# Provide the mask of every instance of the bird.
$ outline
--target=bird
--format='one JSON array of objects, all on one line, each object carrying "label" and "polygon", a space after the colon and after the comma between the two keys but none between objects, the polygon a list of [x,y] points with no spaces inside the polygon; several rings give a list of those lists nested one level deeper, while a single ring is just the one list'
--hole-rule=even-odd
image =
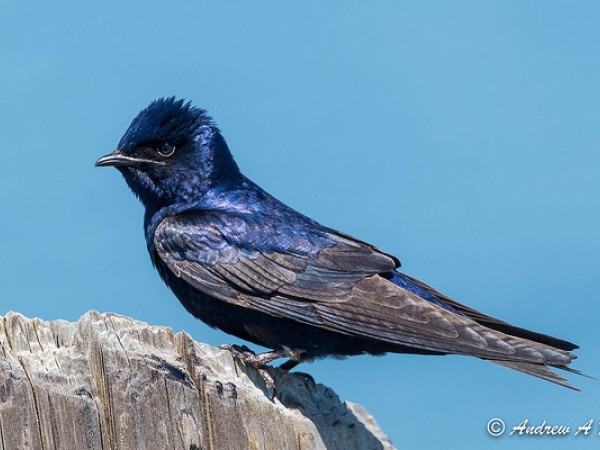
[{"label": "bird", "polygon": [[134,118],[113,152],[99,158],[94,165],[116,167],[145,208],[144,227],[147,250],[158,273],[189,313],[212,327],[246,341],[266,347],[271,350],[257,355],[245,346],[225,346],[244,361],[262,370],[276,359],[288,359],[280,367],[288,371],[300,363],[330,356],[343,357],[362,354],[381,355],[388,353],[435,355],[453,354],[471,356],[507,367],[576,390],[567,379],[551,369],[560,369],[583,375],[568,365],[577,357],[571,352],[579,347],[568,341],[515,326],[457,302],[421,281],[400,271],[400,262],[397,257],[361,240],[321,224],[279,201],[243,174],[234,159],[220,129],[207,111],[175,97],[165,97],[153,101]]}]

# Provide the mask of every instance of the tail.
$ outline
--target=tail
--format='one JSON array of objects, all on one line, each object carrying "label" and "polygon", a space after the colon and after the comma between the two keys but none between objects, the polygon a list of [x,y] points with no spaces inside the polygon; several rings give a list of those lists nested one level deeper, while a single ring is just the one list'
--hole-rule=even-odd
[{"label": "tail", "polygon": [[[496,318],[488,316],[474,309],[457,302],[434,289],[419,280],[397,271],[389,273],[389,278],[393,283],[414,293],[426,300],[452,312],[464,316],[481,325],[500,334],[512,341],[510,345],[515,345],[523,349],[529,349],[538,353],[538,361],[481,358],[483,359],[545,380],[578,391],[579,389],[571,385],[566,378],[555,372],[551,368],[559,369],[590,378],[595,379],[567,366],[578,357],[570,352],[578,348],[576,344],[547,335],[535,332],[509,324]],[[539,359],[540,354],[543,359]]]},{"label": "tail", "polygon": [[[517,361],[487,360],[493,363],[500,365],[534,376],[571,389],[579,392],[580,389],[570,384],[568,379],[553,371],[546,365]],[[578,370],[570,368],[566,366],[551,366],[553,367],[593,379],[596,379],[584,374]]]}]

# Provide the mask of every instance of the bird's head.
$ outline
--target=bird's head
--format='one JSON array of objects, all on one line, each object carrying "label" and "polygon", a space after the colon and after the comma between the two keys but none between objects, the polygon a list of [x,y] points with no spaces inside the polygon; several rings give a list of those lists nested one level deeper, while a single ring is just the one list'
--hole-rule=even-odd
[{"label": "bird's head", "polygon": [[172,97],[155,100],[137,115],[121,139],[115,151],[98,159],[95,166],[114,166],[121,172],[131,189],[147,207],[159,207],[194,201],[213,188],[223,186],[233,182],[241,176],[238,168],[219,130],[206,111]]}]

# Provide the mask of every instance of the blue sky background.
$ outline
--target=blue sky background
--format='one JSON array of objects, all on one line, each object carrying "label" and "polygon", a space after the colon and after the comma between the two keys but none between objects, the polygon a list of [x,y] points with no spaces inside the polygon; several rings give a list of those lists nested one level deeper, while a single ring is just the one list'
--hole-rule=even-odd
[{"label": "blue sky background", "polygon": [[[400,257],[404,270],[460,301],[513,323],[580,343],[578,369],[600,376],[598,294],[600,194],[600,6],[598,2],[361,1],[293,2],[279,0],[260,2],[55,2],[40,4],[0,1],[0,195],[2,254],[0,312],[15,310],[29,316],[74,320],[90,309],[115,312],[188,332],[196,339],[216,345],[237,340],[213,330],[189,316],[151,268],[142,234],[142,208],[115,170],[93,168],[96,158],[112,150],[135,114],[154,98],[175,94],[209,109],[220,125],[240,166],[251,178],[284,201],[323,223],[364,239]],[[588,438],[490,438],[484,429],[489,418],[498,416],[512,426],[524,419],[575,426],[600,417],[600,382],[572,377],[581,394],[473,358],[387,355],[323,361],[301,367],[347,399],[365,405],[399,448],[439,448],[460,443],[460,449],[598,448],[600,426]]]}]

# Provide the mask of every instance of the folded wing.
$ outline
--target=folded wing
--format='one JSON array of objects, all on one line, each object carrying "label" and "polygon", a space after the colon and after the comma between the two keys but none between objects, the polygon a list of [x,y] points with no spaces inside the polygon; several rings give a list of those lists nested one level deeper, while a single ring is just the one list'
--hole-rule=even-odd
[{"label": "folded wing", "polygon": [[277,227],[267,227],[246,217],[239,221],[232,214],[196,211],[166,218],[156,230],[154,242],[157,255],[173,273],[201,291],[221,300],[278,317],[284,317],[314,326],[375,341],[437,352],[469,355],[496,362],[566,386],[566,380],[547,369],[545,365],[564,368],[576,357],[564,349],[508,334],[478,322],[476,317],[469,317],[469,309],[453,301],[459,313],[440,307],[391,282],[380,274],[388,273],[398,266],[398,260],[361,241],[325,228],[308,229],[299,234],[285,233],[279,237],[267,236],[278,231]]}]

